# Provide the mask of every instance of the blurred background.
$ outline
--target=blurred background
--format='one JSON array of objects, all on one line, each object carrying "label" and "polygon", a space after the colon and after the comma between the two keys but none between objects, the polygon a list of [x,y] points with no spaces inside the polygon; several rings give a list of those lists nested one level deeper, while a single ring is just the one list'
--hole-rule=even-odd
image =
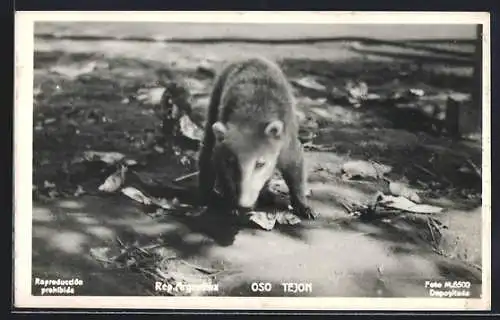
[{"label": "blurred background", "polygon": [[159,36],[181,38],[220,37],[290,38],[307,37],[365,37],[392,40],[415,39],[427,40],[436,39],[442,40],[451,39],[474,39],[476,35],[475,25],[448,25],[440,24],[436,25],[428,24],[411,25],[393,24],[388,25],[374,24],[338,24],[334,25],[320,24],[269,24],[261,23],[257,24],[213,23],[171,23],[145,22],[137,23],[115,22],[110,23],[102,22],[38,22],[35,29],[35,34],[52,33],[71,35],[87,34],[92,35],[119,36],[131,36],[154,37]]}]

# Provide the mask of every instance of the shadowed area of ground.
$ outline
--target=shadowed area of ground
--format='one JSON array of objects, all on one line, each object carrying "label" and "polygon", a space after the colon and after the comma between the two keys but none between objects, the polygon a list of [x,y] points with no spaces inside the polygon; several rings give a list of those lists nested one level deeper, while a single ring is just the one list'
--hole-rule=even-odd
[{"label": "shadowed area of ground", "polygon": [[[312,197],[313,206],[322,212],[321,218],[313,222],[305,222],[300,226],[288,226],[269,231],[248,228],[240,231],[230,246],[217,245],[212,238],[204,235],[203,230],[195,220],[188,222],[172,217],[159,222],[143,214],[132,201],[118,196],[105,198],[90,196],[38,204],[33,210],[33,274],[40,277],[80,277],[86,285],[78,289],[78,294],[101,295],[143,295],[154,291],[153,281],[131,271],[105,269],[89,254],[91,247],[119,247],[115,240],[118,236],[124,242],[138,241],[141,246],[154,243],[160,239],[173,254],[197,265],[225,270],[217,280],[222,294],[239,295],[256,295],[250,291],[250,283],[256,281],[268,281],[275,284],[275,291],[269,294],[283,295],[279,284],[285,281],[309,283],[313,284],[313,295],[338,296],[421,296],[426,294],[424,281],[454,278],[478,283],[481,273],[457,260],[447,259],[433,252],[418,235],[410,230],[405,234],[389,225],[366,223],[345,217],[343,210],[331,203],[325,205],[320,192],[318,198]],[[477,212],[454,212],[463,216],[466,223],[477,219]],[[353,195],[362,192],[353,188],[344,188],[343,192]]]}]

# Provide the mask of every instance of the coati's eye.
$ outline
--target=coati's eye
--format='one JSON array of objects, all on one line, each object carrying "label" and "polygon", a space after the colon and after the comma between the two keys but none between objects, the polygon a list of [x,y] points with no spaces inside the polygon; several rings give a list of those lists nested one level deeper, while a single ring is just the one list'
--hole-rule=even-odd
[{"label": "coati's eye", "polygon": [[265,160],[263,159],[258,159],[255,165],[255,168],[258,169],[262,168],[265,164]]}]

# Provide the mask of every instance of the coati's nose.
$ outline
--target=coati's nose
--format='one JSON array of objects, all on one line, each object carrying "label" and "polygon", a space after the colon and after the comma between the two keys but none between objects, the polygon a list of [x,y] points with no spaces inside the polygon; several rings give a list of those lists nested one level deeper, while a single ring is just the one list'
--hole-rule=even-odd
[{"label": "coati's nose", "polygon": [[256,200],[257,197],[248,191],[244,192],[241,193],[243,193],[242,197],[241,195],[237,204],[238,208],[241,208],[241,210],[251,211],[254,208]]}]

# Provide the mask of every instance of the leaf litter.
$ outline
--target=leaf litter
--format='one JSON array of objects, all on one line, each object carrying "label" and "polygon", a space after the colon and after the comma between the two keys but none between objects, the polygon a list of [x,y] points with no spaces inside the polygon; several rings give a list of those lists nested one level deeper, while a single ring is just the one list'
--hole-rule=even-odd
[{"label": "leaf litter", "polygon": [[113,269],[127,269],[141,274],[150,280],[155,281],[160,281],[167,285],[167,290],[163,292],[154,291],[154,295],[186,296],[201,295],[200,291],[195,290],[196,285],[206,286],[215,284],[215,278],[227,270],[222,269],[218,269],[195,264],[177,256],[176,252],[168,248],[168,244],[164,243],[161,238],[154,242],[143,246],[139,245],[138,241],[131,243],[124,243],[118,236],[116,239],[117,246],[109,247],[99,247],[91,248],[89,253],[92,258],[102,264],[104,268]]},{"label": "leaf litter", "polygon": [[[432,234],[433,240],[437,238],[435,226],[441,223],[430,215],[442,212],[442,208],[432,206],[424,204],[416,192],[397,182],[388,181],[390,195],[378,194],[376,203],[366,206],[352,204],[346,207],[350,213],[360,214],[359,216],[384,219],[391,216],[426,215],[427,223]],[[154,198],[146,195],[136,188],[124,185],[125,181],[124,174],[129,166],[137,165],[137,161],[133,159],[128,159],[122,153],[87,151],[79,161],[101,161],[110,166],[124,164],[101,185],[103,191],[112,192],[119,190],[126,196],[140,203],[157,206],[163,213],[180,205],[177,201],[160,198]],[[342,167],[343,178],[349,180],[358,178],[365,179],[380,179],[392,169],[385,167],[378,167],[369,161],[351,161]],[[271,213],[255,211],[249,215],[249,220],[266,230],[272,230],[276,224],[288,224],[292,225],[300,223],[300,219],[289,212],[277,212]],[[201,140],[200,126],[191,120],[189,111],[182,108],[177,108],[182,110],[176,117],[178,133],[192,140]],[[165,88],[155,87],[157,88],[138,90],[137,100],[144,104],[159,105],[166,92]],[[366,85],[362,82],[354,83],[348,90],[353,104],[369,99],[370,94]],[[313,78],[305,78],[296,82],[301,86],[318,91],[326,91],[325,87]],[[123,251],[115,259],[120,260],[127,255],[131,256],[135,254],[147,256],[146,249],[133,248],[128,251]],[[148,272],[157,278],[171,280],[172,276],[163,270],[153,270],[149,267]],[[314,145],[309,137],[314,135],[308,135],[305,147],[311,149],[331,151],[331,147]],[[101,248],[101,252],[96,249],[94,254],[101,256],[102,260],[110,260],[105,249]],[[79,72],[73,74],[67,73],[67,77],[77,77],[86,72],[83,67]],[[197,174],[196,172],[179,177],[177,181],[182,181]],[[408,90],[414,96],[420,97],[424,94],[417,90]],[[128,262],[128,267],[135,265],[140,258],[136,257],[135,262]],[[176,107],[183,104],[173,103]],[[79,192],[84,190],[78,185]],[[55,189],[51,187],[47,189]]]},{"label": "leaf litter", "polygon": [[108,177],[106,179],[103,184],[98,187],[99,192],[100,191],[107,192],[114,192],[121,188],[122,186],[125,182],[125,175],[127,171],[127,167],[122,165],[118,170]]}]

